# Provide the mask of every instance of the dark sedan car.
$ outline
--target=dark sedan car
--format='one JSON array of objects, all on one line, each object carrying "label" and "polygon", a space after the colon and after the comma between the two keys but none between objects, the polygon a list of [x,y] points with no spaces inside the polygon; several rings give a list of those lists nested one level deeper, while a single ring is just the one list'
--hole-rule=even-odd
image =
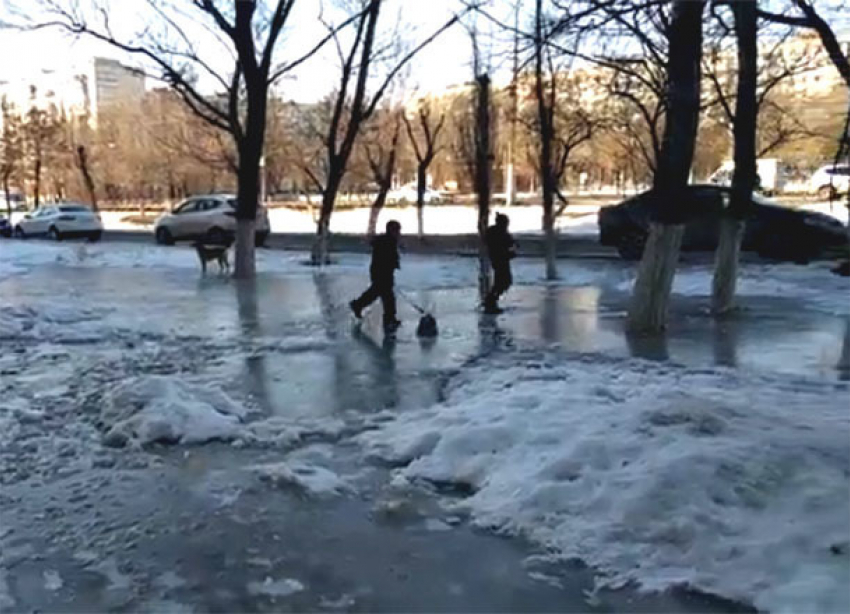
[{"label": "dark sedan car", "polygon": [[12,233],[12,228],[8,220],[4,217],[0,215],[0,236],[7,237],[5,238],[11,237]]},{"label": "dark sedan car", "polygon": [[[820,213],[791,209],[776,204],[754,193],[752,214],[747,220],[741,249],[755,252],[766,258],[804,262],[818,257],[831,250],[846,249],[847,241],[846,227],[836,219]],[[649,223],[658,204],[652,192],[644,192],[617,205],[602,208],[599,213],[600,242],[604,245],[615,247],[623,259],[636,260],[641,257],[649,231]],[[682,246],[683,251],[712,251],[717,247],[720,221],[723,210],[729,205],[730,191],[727,187],[711,185],[695,185],[689,187],[687,200],[680,204],[686,220],[686,228]]]}]

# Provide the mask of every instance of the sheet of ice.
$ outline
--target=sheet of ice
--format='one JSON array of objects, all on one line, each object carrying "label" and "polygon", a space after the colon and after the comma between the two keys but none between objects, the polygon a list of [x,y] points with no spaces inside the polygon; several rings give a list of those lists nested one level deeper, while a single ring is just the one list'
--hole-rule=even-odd
[{"label": "sheet of ice", "polygon": [[[834,314],[843,315],[850,313],[850,279],[833,274],[830,270],[835,264],[830,262],[816,262],[805,266],[787,263],[765,264],[746,264],[739,269],[738,294],[742,296],[756,296],[798,298],[804,306],[817,308]],[[710,296],[712,289],[713,267],[705,265],[683,267],[677,272],[673,286],[673,293],[688,296]],[[634,275],[616,284],[617,289],[626,292],[631,291],[634,283]]]},{"label": "sheet of ice", "polygon": [[616,586],[632,581],[651,591],[683,584],[773,611],[848,612],[850,507],[850,393],[846,384],[797,380],[725,370],[697,370],[627,359],[575,358],[568,361],[543,355],[520,355],[488,360],[465,369],[449,390],[447,402],[429,409],[403,414],[360,438],[371,454],[405,466],[397,472],[406,478],[468,487],[473,493],[461,503],[480,526],[511,534],[520,533],[568,557],[578,557],[599,570],[602,583]]},{"label": "sheet of ice", "polygon": [[30,341],[48,341],[58,343],[86,343],[99,341],[109,332],[103,324],[103,319],[109,310],[83,304],[67,304],[44,302],[25,304],[15,303],[5,305],[6,301],[0,300],[0,339],[24,339]]},{"label": "sheet of ice", "polygon": [[246,410],[218,389],[209,385],[197,385],[184,382],[177,377],[156,375],[132,378],[119,384],[105,394],[101,411],[101,420],[108,431],[105,440],[116,446],[130,442],[141,445],[157,442],[182,443],[186,444],[201,443],[212,440],[230,440],[236,438],[242,431],[241,419],[246,415]]},{"label": "sheet of ice", "polygon": [[278,487],[292,487],[312,497],[324,497],[342,494],[349,491],[350,487],[341,477],[331,470],[313,463],[308,463],[300,461],[285,461],[273,463],[255,465],[250,469],[262,481]]},{"label": "sheet of ice", "polygon": [[[93,246],[83,245],[84,255],[79,245],[13,241],[0,243],[0,261],[13,261],[20,274],[37,266],[62,264],[67,266],[97,268],[198,269],[196,254],[187,246],[168,247],[142,244],[101,244]],[[769,296],[798,297],[806,305],[841,314],[850,313],[850,281],[829,272],[832,263],[820,262],[805,266],[790,264],[745,264],[740,268],[739,293],[743,296]],[[473,287],[477,282],[476,260],[472,258],[404,256],[396,282],[400,288],[440,288]],[[557,284],[571,286],[592,285],[615,288],[624,292],[631,291],[636,270],[619,262],[589,262],[563,261],[562,278]],[[316,269],[304,265],[305,254],[262,249],[258,254],[258,271],[289,277],[311,277],[317,273]],[[712,267],[703,265],[681,266],[674,281],[674,293],[692,296],[710,296]],[[367,254],[340,254],[337,263],[326,267],[323,271],[367,277],[368,258]],[[542,261],[533,259],[518,259],[514,264],[514,280],[517,285],[542,283],[543,275]],[[14,331],[31,326],[31,322],[18,322],[24,316],[14,311],[6,313],[0,309],[0,336],[7,330]],[[62,310],[62,305],[44,305],[37,308],[47,310],[46,325],[52,325],[44,334],[78,334],[64,330],[59,321],[51,320],[49,310]],[[80,315],[96,324],[79,333],[82,341],[97,334],[98,309],[92,308]],[[38,321],[36,312],[30,320]]]},{"label": "sheet of ice", "polygon": [[6,612],[11,611],[15,608],[16,602],[12,597],[10,593],[7,577],[7,570],[0,568],[0,611]]}]

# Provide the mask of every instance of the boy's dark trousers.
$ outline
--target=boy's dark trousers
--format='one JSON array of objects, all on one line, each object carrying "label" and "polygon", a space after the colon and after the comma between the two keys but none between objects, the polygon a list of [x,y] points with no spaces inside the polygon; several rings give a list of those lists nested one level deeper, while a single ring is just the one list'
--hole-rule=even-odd
[{"label": "boy's dark trousers", "polygon": [[381,276],[371,275],[371,286],[358,298],[354,301],[354,305],[359,312],[364,309],[377,299],[380,298],[383,306],[383,321],[386,323],[394,323],[396,320],[396,298],[394,292],[394,281],[393,276]]}]

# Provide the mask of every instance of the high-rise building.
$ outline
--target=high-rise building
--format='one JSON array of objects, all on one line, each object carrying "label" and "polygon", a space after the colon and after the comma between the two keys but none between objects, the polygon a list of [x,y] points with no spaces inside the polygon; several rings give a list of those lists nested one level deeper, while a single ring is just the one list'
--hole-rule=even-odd
[{"label": "high-rise building", "polygon": [[52,107],[72,117],[88,119],[91,123],[96,123],[98,116],[111,106],[141,101],[145,93],[145,77],[141,71],[124,65],[115,59],[95,58],[83,66],[42,69],[29,74],[0,80],[0,98],[4,98],[21,112],[33,107],[45,109]]},{"label": "high-rise building", "polygon": [[104,58],[94,58],[90,95],[94,94],[91,103],[96,114],[101,112],[111,105],[123,103],[140,101],[143,97],[145,92],[145,77],[141,71],[124,65],[116,60]]}]

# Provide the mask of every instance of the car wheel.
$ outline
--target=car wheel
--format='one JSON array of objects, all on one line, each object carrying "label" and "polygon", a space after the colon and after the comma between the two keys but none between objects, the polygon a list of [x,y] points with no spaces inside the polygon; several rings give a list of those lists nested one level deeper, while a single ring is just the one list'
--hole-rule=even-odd
[{"label": "car wheel", "polygon": [[90,234],[88,237],[88,241],[93,243],[101,240],[102,234],[101,232],[97,232]]},{"label": "car wheel", "polygon": [[14,236],[19,239],[24,239],[26,238],[26,234],[23,229],[19,226],[16,226],[14,230]]},{"label": "car wheel", "polygon": [[222,229],[217,227],[213,227],[206,233],[205,240],[207,242],[214,245],[222,245],[226,243],[227,238],[225,233]]},{"label": "car wheel", "polygon": [[819,188],[817,193],[819,200],[833,200],[836,198],[837,194],[836,190],[831,186],[826,185]]},{"label": "car wheel", "polygon": [[168,229],[164,227],[161,227],[156,230],[155,237],[157,243],[161,245],[173,245],[174,241],[173,237]]},{"label": "car wheel", "polygon": [[255,238],[255,243],[256,247],[264,247],[268,238],[268,233],[256,233]]},{"label": "car wheel", "polygon": [[617,246],[617,250],[619,254],[624,260],[633,261],[640,260],[643,254],[646,242],[646,235],[636,230],[631,230],[626,232],[621,236]]},{"label": "car wheel", "polygon": [[48,238],[54,241],[60,241],[62,240],[62,236],[54,226],[51,226],[48,232]]}]

